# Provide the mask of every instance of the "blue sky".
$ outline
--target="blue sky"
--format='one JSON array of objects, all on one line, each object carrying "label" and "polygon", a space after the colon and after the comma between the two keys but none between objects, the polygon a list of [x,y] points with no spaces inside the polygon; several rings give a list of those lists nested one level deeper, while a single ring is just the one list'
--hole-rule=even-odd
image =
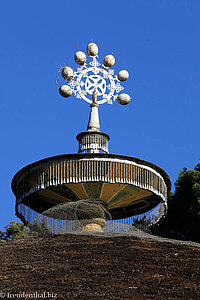
[{"label": "blue sky", "polygon": [[30,163],[46,157],[60,154],[77,152],[76,134],[86,129],[90,109],[88,103],[78,100],[72,96],[66,100],[59,96],[55,83],[58,68],[65,63],[77,68],[73,58],[77,48],[84,51],[88,43],[93,41],[99,45],[99,61],[103,62],[105,54],[113,53],[116,57],[115,72],[126,68],[130,74],[129,80],[124,83],[125,90],[133,98],[129,106],[123,107],[116,102],[112,105],[105,104],[100,107],[101,130],[111,135],[109,148],[111,153],[118,153],[138,157],[152,162],[158,165],[168,173],[173,184],[177,178],[179,170],[184,167],[193,168],[200,158],[199,120],[200,104],[200,1],[196,0],[163,0],[83,1],[45,0],[41,1],[13,0],[1,2],[0,13],[0,66],[1,70],[0,91],[0,108],[1,140],[0,155],[1,159],[0,170],[0,229],[10,221],[17,220],[14,211],[15,198],[10,187],[12,178],[19,169]]}]

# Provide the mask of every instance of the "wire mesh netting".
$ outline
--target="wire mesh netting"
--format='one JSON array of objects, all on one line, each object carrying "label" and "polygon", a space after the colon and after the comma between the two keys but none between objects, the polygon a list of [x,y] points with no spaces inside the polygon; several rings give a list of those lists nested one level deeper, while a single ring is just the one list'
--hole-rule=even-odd
[{"label": "wire mesh netting", "polygon": [[54,234],[75,233],[87,233],[91,234],[98,233],[106,233],[104,234],[113,233],[130,233],[134,231],[142,231],[150,233],[150,225],[157,220],[155,213],[150,215],[145,214],[122,219],[118,220],[113,220],[110,214],[107,210],[104,203],[102,201],[90,199],[80,200],[75,202],[63,203],[55,206],[51,208],[39,215],[29,222],[29,227],[31,231],[37,232],[42,236]]},{"label": "wire mesh netting", "polygon": [[[73,202],[60,204],[49,209],[41,214],[36,216],[28,225],[30,232],[43,237],[59,234],[67,234],[90,235],[105,237],[129,236],[133,236],[137,238],[153,240],[163,242],[168,242],[176,244],[182,244],[200,247],[200,244],[189,241],[175,240],[157,236],[151,234],[151,224],[152,220],[155,220],[155,211],[153,211],[153,217],[151,212],[141,215],[119,220],[112,220],[110,213],[106,209],[105,204],[101,201],[90,199]],[[160,210],[160,205],[157,208],[158,215]]]}]

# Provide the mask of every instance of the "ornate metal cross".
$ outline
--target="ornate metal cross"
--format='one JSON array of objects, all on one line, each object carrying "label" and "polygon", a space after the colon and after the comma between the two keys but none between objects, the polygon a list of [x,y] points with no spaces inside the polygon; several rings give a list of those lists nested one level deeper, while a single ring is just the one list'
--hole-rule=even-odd
[{"label": "ornate metal cross", "polygon": [[67,66],[62,67],[59,71],[59,73],[62,73],[62,77],[65,79],[67,84],[62,85],[59,89],[60,93],[64,97],[69,97],[73,93],[77,99],[82,99],[91,104],[92,102],[92,96],[95,88],[97,92],[97,103],[102,104],[106,103],[111,104],[117,99],[120,104],[124,105],[129,103],[131,98],[128,94],[123,93],[119,94],[124,88],[121,86],[120,82],[128,79],[129,75],[128,71],[124,70],[120,71],[118,75],[114,75],[114,70],[109,68],[115,64],[115,59],[113,55],[107,55],[104,59],[103,65],[102,63],[101,65],[97,59],[98,55],[98,48],[96,44],[90,43],[87,48],[87,52],[89,56],[92,60],[88,65],[86,62],[86,56],[84,52],[80,51],[76,52],[75,57],[75,61],[81,66],[74,72],[72,68]]}]

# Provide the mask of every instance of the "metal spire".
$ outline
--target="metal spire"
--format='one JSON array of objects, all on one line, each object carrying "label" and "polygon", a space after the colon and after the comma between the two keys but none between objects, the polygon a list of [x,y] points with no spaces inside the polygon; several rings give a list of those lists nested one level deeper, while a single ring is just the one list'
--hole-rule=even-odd
[{"label": "metal spire", "polygon": [[114,73],[114,69],[111,69],[115,63],[115,57],[109,54],[105,56],[102,64],[97,60],[98,56],[98,46],[91,42],[87,47],[87,54],[92,61],[86,63],[87,59],[86,54],[82,51],[77,51],[74,56],[75,62],[80,66],[74,71],[71,67],[67,66],[61,67],[58,72],[56,83],[57,84],[61,74],[66,83],[59,87],[59,92],[64,98],[68,98],[73,94],[78,99],[82,99],[90,104],[91,109],[87,129],[87,131],[79,133],[76,137],[79,143],[78,153],[108,153],[108,142],[110,138],[109,135],[100,131],[99,115],[98,110],[100,104],[106,103],[111,104],[116,100],[122,105],[127,105],[131,99],[129,95],[121,92],[124,89],[121,84],[129,78],[129,74],[127,70],[121,70],[116,76]]},{"label": "metal spire", "polygon": [[89,120],[87,128],[87,131],[100,131],[99,117],[98,110],[99,104],[97,102],[97,90],[95,86],[94,91],[92,97],[92,103],[90,105],[91,108]]}]

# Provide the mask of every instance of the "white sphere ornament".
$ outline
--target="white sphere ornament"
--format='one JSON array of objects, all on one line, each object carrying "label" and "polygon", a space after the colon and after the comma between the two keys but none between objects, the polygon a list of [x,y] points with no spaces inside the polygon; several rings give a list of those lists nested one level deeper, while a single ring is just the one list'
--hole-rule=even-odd
[{"label": "white sphere ornament", "polygon": [[107,55],[104,59],[103,63],[105,67],[112,67],[115,63],[115,57],[112,55]]},{"label": "white sphere ornament", "polygon": [[129,104],[129,103],[131,99],[131,98],[128,94],[124,93],[123,93],[119,95],[118,95],[117,99],[118,103],[122,105],[126,105]]},{"label": "white sphere ornament", "polygon": [[69,80],[73,78],[73,69],[69,67],[65,66],[64,66],[62,70],[62,76],[65,80]]},{"label": "white sphere ornament", "polygon": [[87,50],[87,54],[90,56],[96,56],[98,53],[98,46],[94,43],[90,43],[89,45],[88,43]]},{"label": "white sphere ornament", "polygon": [[67,85],[63,85],[59,88],[59,92],[61,96],[66,97],[70,97],[72,95],[72,91],[70,87]]},{"label": "white sphere ornament", "polygon": [[76,51],[74,58],[76,63],[80,65],[83,65],[86,61],[86,54],[84,52],[80,51],[78,51],[77,53]]},{"label": "white sphere ornament", "polygon": [[127,70],[122,70],[117,74],[119,75],[117,75],[119,80],[121,81],[125,81],[129,78],[129,74]]}]

